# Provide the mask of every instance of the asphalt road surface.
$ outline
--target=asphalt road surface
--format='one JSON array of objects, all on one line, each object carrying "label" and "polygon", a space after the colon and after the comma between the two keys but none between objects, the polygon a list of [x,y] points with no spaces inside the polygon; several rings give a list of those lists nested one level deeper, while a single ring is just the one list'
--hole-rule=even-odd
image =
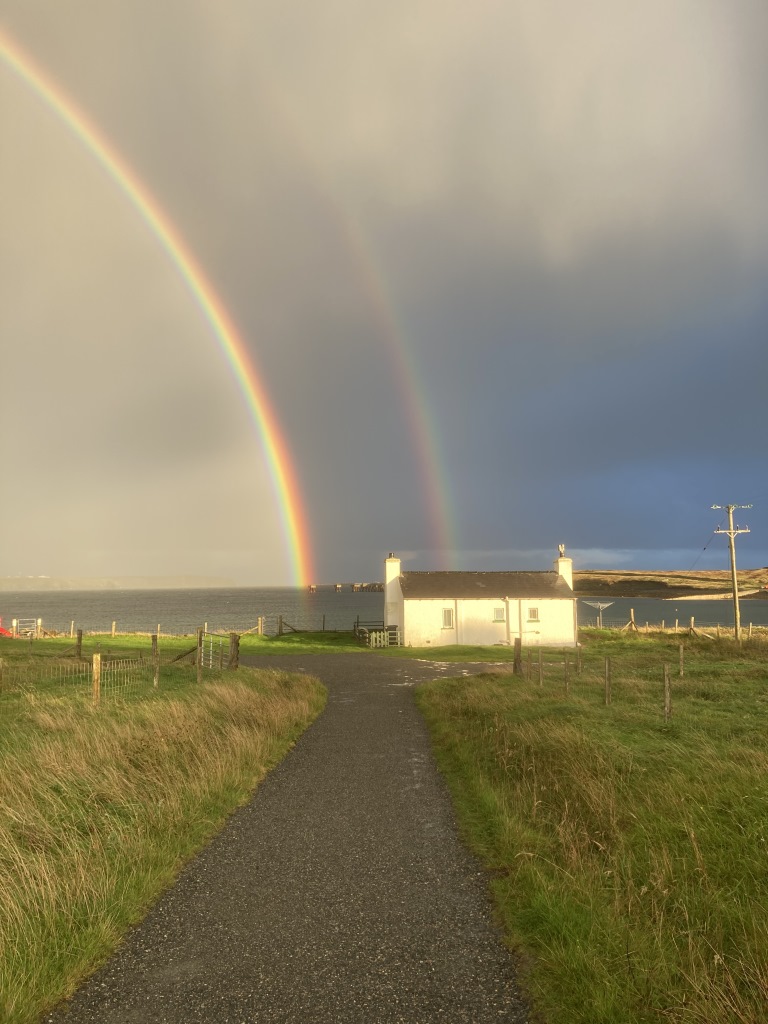
[{"label": "asphalt road surface", "polygon": [[44,1019],[52,1024],[346,1024],[525,1023],[528,1014],[517,988],[513,961],[493,920],[485,875],[459,841],[449,796],[433,762],[426,730],[413,701],[412,685],[421,680],[468,671],[465,666],[440,666],[363,654],[249,658],[247,663],[315,674],[330,688],[328,707],[246,805],[231,817],[222,832],[194,859],[107,964],[69,1001]]}]

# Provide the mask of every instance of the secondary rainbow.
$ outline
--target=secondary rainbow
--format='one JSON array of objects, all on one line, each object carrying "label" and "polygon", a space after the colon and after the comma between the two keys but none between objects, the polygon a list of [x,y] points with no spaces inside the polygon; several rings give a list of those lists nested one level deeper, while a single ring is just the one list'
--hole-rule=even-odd
[{"label": "secondary rainbow", "polygon": [[348,212],[340,212],[339,218],[344,238],[364,285],[365,292],[384,339],[393,357],[393,370],[409,424],[409,430],[422,480],[422,497],[431,534],[430,547],[431,557],[436,559],[438,568],[447,569],[455,567],[456,531],[450,512],[453,507],[439,444],[428,413],[422,389],[418,383],[419,375],[407,341],[405,331],[397,316],[395,303],[392,299],[388,280],[358,219]]},{"label": "secondary rainbow", "polygon": [[405,325],[394,300],[385,266],[360,218],[338,194],[326,170],[304,138],[293,109],[279,88],[274,87],[268,75],[260,78],[260,88],[268,95],[270,108],[277,113],[284,140],[289,142],[298,161],[310,171],[306,180],[315,187],[318,196],[332,214],[332,221],[350,257],[354,270],[391,358],[387,362],[395,380],[408,425],[413,451],[419,471],[420,493],[429,530],[428,551],[431,565],[436,560],[441,568],[454,568],[458,545],[457,530],[452,511],[455,506],[448,481],[447,462],[443,455],[434,424],[434,414],[430,413]]},{"label": "secondary rainbow", "polygon": [[27,54],[0,27],[0,56],[5,64],[61,119],[112,178],[142,217],[178,270],[208,323],[239,384],[258,432],[279,506],[294,582],[303,585],[315,579],[310,534],[295,468],[284,436],[248,349],[218,295],[178,231],[134,171],[69,97],[38,68]]}]

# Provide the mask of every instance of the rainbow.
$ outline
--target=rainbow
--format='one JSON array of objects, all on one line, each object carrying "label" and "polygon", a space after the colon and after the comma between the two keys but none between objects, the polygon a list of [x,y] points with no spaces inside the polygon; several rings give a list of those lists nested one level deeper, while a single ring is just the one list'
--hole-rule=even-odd
[{"label": "rainbow", "polygon": [[311,539],[295,468],[284,436],[248,349],[217,293],[179,233],[137,174],[67,95],[38,68],[27,54],[0,27],[0,58],[72,132],[115,182],[141,216],[177,269],[208,323],[238,382],[259,435],[279,507],[294,581],[298,587],[314,580]]},{"label": "rainbow", "polygon": [[340,216],[346,245],[355,258],[354,262],[362,279],[364,290],[383,336],[391,351],[393,368],[409,424],[409,430],[421,478],[423,499],[427,521],[431,529],[430,551],[437,560],[436,568],[455,568],[456,531],[450,514],[453,504],[449,497],[449,489],[437,439],[418,384],[418,373],[409,349],[403,328],[397,319],[386,276],[374,255],[359,222],[348,214]]},{"label": "rainbow", "polygon": [[[438,568],[455,568],[455,557],[458,546],[456,525],[450,511],[454,508],[444,458],[419,379],[420,375],[408,341],[407,334],[392,296],[387,273],[358,216],[338,198],[332,182],[304,139],[291,107],[279,90],[273,88],[268,78],[260,78],[260,87],[268,93],[271,109],[278,113],[284,140],[289,141],[298,160],[312,171],[309,177],[322,200],[333,213],[339,236],[345,246],[383,341],[387,345],[391,358],[388,363],[392,370],[407,420],[413,450],[420,476],[422,504],[430,531],[429,556],[438,560]],[[388,547],[396,543],[394,538],[389,538]]]}]

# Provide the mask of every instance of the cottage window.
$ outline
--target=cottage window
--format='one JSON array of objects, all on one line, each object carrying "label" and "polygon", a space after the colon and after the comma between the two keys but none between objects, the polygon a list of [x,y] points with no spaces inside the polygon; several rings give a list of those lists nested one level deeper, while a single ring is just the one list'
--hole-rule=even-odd
[{"label": "cottage window", "polygon": [[493,614],[493,622],[505,622],[505,607],[495,607]]},{"label": "cottage window", "polygon": [[538,607],[528,607],[528,621],[539,622],[539,611]]},{"label": "cottage window", "polygon": [[442,611],[442,627],[445,629],[454,629],[454,610],[451,608],[444,608]]}]

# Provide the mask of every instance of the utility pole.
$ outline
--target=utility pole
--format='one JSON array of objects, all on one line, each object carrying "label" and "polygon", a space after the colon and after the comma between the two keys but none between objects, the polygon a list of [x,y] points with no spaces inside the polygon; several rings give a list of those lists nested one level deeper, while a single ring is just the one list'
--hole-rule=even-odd
[{"label": "utility pole", "polygon": [[727,534],[729,539],[729,547],[734,609],[734,636],[736,641],[740,643],[740,614],[735,553],[735,535],[750,532],[748,527],[740,528],[733,523],[733,511],[738,508],[747,509],[752,508],[752,505],[745,505],[729,504],[725,506],[713,505],[711,509],[726,509],[728,516],[728,529],[716,528],[715,533]]}]

